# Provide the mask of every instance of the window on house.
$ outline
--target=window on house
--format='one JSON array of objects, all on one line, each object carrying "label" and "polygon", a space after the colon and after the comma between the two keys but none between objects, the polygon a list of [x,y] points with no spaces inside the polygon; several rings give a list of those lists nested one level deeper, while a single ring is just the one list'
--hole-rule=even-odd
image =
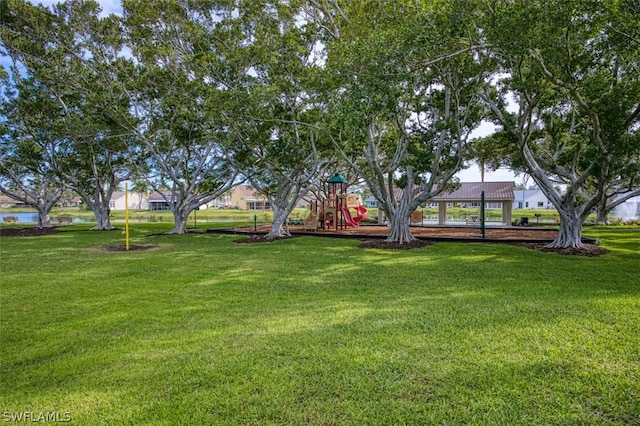
[{"label": "window on house", "polygon": [[537,207],[541,208],[544,207],[544,202],[540,201],[537,203]]}]

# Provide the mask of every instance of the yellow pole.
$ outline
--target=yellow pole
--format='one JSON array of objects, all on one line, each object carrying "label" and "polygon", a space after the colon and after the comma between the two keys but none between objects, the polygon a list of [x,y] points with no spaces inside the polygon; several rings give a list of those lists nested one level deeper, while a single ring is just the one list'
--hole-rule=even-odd
[{"label": "yellow pole", "polygon": [[129,243],[129,209],[128,204],[129,206],[128,199],[128,184],[129,183],[125,182],[125,248],[127,252],[130,248]]}]

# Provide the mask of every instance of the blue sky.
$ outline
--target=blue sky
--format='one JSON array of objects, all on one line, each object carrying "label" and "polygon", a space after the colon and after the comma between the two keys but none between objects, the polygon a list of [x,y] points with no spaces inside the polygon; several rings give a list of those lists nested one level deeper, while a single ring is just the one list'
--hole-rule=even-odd
[{"label": "blue sky", "polygon": [[[121,4],[121,0],[99,0],[98,2],[102,9],[101,15],[106,16],[112,13],[121,13],[122,9]],[[52,6],[60,2],[59,0],[28,0],[31,4],[37,5],[39,4],[50,8]],[[11,61],[6,56],[0,56],[0,66],[7,68],[11,65]]]},{"label": "blue sky", "polygon": [[[120,0],[99,0],[98,2],[101,6],[103,10],[102,13],[105,16],[111,13],[119,13],[122,11],[121,2]],[[49,7],[60,2],[59,0],[27,0],[33,4],[41,4],[45,6]]]},{"label": "blue sky", "polygon": [[[498,171],[490,173],[485,173],[485,181],[514,181],[518,183],[522,182],[523,176],[521,175],[517,177],[510,171],[505,169],[499,169]],[[105,16],[114,13],[120,13],[122,9],[120,0],[99,0],[98,2],[102,9],[102,14]],[[458,173],[457,175],[461,181],[466,182],[480,181],[480,172],[478,166],[471,166],[471,167]],[[474,132],[475,137],[487,135],[493,132],[493,125],[486,123]],[[48,7],[58,3],[58,0],[28,0],[34,4],[41,4]],[[0,57],[0,65],[6,67],[11,63],[4,57]]]}]

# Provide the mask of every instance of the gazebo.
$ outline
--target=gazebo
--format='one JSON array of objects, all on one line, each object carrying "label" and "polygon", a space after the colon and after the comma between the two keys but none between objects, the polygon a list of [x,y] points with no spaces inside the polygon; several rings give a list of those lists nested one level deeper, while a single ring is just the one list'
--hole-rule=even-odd
[{"label": "gazebo", "polygon": [[456,203],[463,204],[476,205],[480,206],[483,190],[485,204],[495,204],[500,203],[502,211],[502,222],[508,225],[511,223],[512,211],[514,196],[515,182],[475,182],[461,183],[458,189],[450,192],[443,192],[429,200],[431,202],[437,202],[439,210],[438,219],[438,225],[445,225],[447,217],[447,205]]}]

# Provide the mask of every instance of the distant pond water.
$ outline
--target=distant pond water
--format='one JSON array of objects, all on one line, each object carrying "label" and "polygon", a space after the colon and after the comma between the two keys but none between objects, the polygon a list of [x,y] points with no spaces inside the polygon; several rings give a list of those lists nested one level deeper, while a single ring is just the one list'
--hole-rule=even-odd
[{"label": "distant pond water", "polygon": [[36,223],[38,218],[38,214],[29,212],[21,212],[19,213],[0,213],[0,221],[4,222],[5,217],[16,217],[19,223]]},{"label": "distant pond water", "polygon": [[[4,217],[16,217],[19,223],[37,223],[38,217],[38,213],[30,212],[17,212],[15,213],[0,213],[0,222],[4,222]],[[84,218],[72,218],[73,223],[81,223],[91,221]],[[56,217],[51,215],[51,222],[56,224]]]}]

